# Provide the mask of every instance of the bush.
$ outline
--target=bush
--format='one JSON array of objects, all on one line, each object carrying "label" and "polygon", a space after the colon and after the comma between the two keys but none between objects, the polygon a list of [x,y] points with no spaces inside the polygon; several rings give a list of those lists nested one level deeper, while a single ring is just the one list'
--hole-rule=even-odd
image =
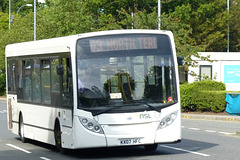
[{"label": "bush", "polygon": [[198,90],[202,90],[215,91],[223,91],[223,90],[225,91],[226,89],[225,84],[221,82],[218,82],[210,80],[205,80],[203,81],[197,81],[193,83],[192,83],[188,85],[192,85],[194,88],[194,89]]},{"label": "bush", "polygon": [[0,96],[5,95],[6,91],[6,77],[5,73],[0,73]]},{"label": "bush", "polygon": [[195,111],[196,109],[195,103],[193,97],[193,91],[196,91],[193,89],[193,85],[189,84],[183,84],[185,85],[180,85],[180,95],[181,101],[182,111]]},{"label": "bush", "polygon": [[210,80],[205,80],[207,81],[199,81],[189,84],[185,84],[180,86],[180,91],[181,101],[182,111],[200,111],[205,112],[203,111],[216,112],[221,112],[225,110],[226,102],[225,103],[226,92],[225,90],[226,88],[224,83]]}]

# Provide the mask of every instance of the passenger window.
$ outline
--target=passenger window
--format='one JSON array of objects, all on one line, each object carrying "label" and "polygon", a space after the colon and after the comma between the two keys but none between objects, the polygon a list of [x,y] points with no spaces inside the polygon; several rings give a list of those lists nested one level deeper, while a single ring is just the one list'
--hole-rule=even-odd
[{"label": "passenger window", "polygon": [[23,62],[24,68],[24,79],[23,77],[24,81],[24,101],[32,101],[32,77],[31,70],[32,64],[31,66],[31,61],[29,58],[28,60],[24,60]]},{"label": "passenger window", "polygon": [[16,61],[14,60],[9,60],[8,58],[7,65],[7,71],[8,73],[7,72],[8,79],[8,83],[7,81],[8,85],[8,92],[11,93],[16,93]]},{"label": "passenger window", "polygon": [[33,102],[41,103],[41,93],[40,78],[40,60],[38,59],[34,59],[33,62],[33,66],[32,79],[33,95]]},{"label": "passenger window", "polygon": [[52,77],[51,82],[52,92],[60,92],[59,79],[59,75],[57,73],[57,69],[56,69],[59,64],[59,59],[52,59],[51,62],[51,79]]},{"label": "passenger window", "polygon": [[59,59],[57,58],[53,58],[55,59],[51,59],[51,104],[56,107],[59,107],[62,103],[60,91],[60,77],[57,73],[57,68],[59,65]]},{"label": "passenger window", "polygon": [[17,95],[18,99],[24,100],[23,99],[23,65],[22,60],[18,60],[17,63],[17,68],[16,73],[17,83],[16,81],[17,87]]},{"label": "passenger window", "polygon": [[50,90],[51,92],[50,81],[50,61],[48,60],[41,60],[41,85],[42,89],[41,91],[42,99],[42,103],[45,104],[49,104],[51,103]]},{"label": "passenger window", "polygon": [[11,92],[12,86],[12,80],[11,71],[12,73],[11,69],[12,65],[12,61],[10,60],[6,61],[8,62],[7,65],[7,70],[8,74],[7,75],[8,79],[7,77],[8,83],[7,81],[8,85],[8,92]]}]

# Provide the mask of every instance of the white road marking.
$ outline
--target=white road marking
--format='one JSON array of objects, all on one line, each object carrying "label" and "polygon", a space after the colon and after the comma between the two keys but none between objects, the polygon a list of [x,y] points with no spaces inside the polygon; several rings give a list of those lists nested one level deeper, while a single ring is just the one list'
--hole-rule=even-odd
[{"label": "white road marking", "polygon": [[215,133],[218,131],[210,130],[205,130],[206,132]]},{"label": "white road marking", "polygon": [[201,130],[198,128],[188,128],[191,130]]},{"label": "white road marking", "polygon": [[[222,132],[220,130],[219,132],[212,130],[204,130],[207,132],[212,133],[216,133],[228,135],[233,135],[237,133]],[[191,130],[195,130],[198,131],[202,129],[199,128],[187,128]],[[182,128],[184,128],[183,126]]]},{"label": "white road marking", "polygon": [[7,113],[7,110],[3,110],[1,111],[0,112],[1,113]]},{"label": "white road marking", "polygon": [[47,160],[51,160],[51,159],[44,157],[40,157],[40,159]]},{"label": "white road marking", "polygon": [[171,149],[185,152],[198,155],[206,157],[210,156],[210,155],[198,152],[191,151],[179,148],[167,146],[168,145],[161,145],[159,146]]},{"label": "white road marking", "polygon": [[218,132],[218,133],[227,135],[234,134],[236,133],[223,132]]},{"label": "white road marking", "polygon": [[26,153],[31,153],[31,152],[26,150],[14,145],[10,144],[5,144],[7,145],[18,150],[22,151]]}]

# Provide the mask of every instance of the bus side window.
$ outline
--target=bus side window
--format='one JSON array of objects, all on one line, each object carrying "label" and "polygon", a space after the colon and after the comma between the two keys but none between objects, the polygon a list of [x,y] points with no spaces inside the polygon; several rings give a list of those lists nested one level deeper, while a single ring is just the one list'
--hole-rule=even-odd
[{"label": "bus side window", "polygon": [[15,92],[16,89],[14,80],[15,80],[15,64],[13,60],[8,60],[7,63],[7,71],[8,83],[7,81],[8,85],[8,93],[12,93]]},{"label": "bus side window", "polygon": [[62,104],[61,100],[60,87],[60,77],[57,72],[57,68],[59,65],[59,58],[53,58],[55,59],[51,59],[51,103],[53,106],[58,107]]},{"label": "bus side window", "polygon": [[40,74],[40,59],[36,58],[37,59],[33,59],[33,63],[32,78],[32,85],[33,99],[32,97],[33,101],[33,102],[40,103],[41,103],[41,93],[40,78],[41,77]]},{"label": "bus side window", "polygon": [[60,92],[59,79],[59,74],[58,76],[57,71],[56,69],[58,65],[59,67],[59,59],[57,58],[53,59],[51,61],[51,82],[52,92]]},{"label": "bus side window", "polygon": [[11,70],[12,62],[13,61],[9,60],[7,62],[7,76],[8,82],[7,80],[8,88],[8,93],[11,92],[12,85],[12,81]]},{"label": "bus side window", "polygon": [[72,106],[73,104],[73,96],[72,79],[72,74],[71,63],[71,59],[69,58],[62,58],[62,65],[64,69],[64,72],[62,76],[62,104],[65,106]]},{"label": "bus side window", "polygon": [[23,89],[24,87],[23,91],[24,101],[28,101],[31,102],[32,100],[32,63],[31,59],[27,59],[23,61],[24,71],[23,81],[24,86]]},{"label": "bus side window", "polygon": [[50,80],[50,60],[48,59],[44,59],[42,60],[41,61],[41,84],[42,90],[41,88],[42,102],[44,104],[51,104],[50,91],[51,91]]},{"label": "bus side window", "polygon": [[16,79],[17,79],[16,83],[17,87],[17,96],[18,100],[23,100],[23,68],[22,59],[21,59],[17,61]]}]

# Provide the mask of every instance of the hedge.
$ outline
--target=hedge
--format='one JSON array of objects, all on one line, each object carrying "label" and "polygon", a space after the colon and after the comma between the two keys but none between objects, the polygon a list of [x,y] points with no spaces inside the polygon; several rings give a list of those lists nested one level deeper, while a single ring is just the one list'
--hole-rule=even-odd
[{"label": "hedge", "polygon": [[226,88],[224,83],[210,80],[207,80],[203,81],[199,81],[188,84],[184,84],[180,86],[180,93],[181,101],[182,111],[192,111],[211,112],[222,112],[225,110],[226,104],[225,100],[226,94]]},{"label": "hedge", "polygon": [[5,95],[6,91],[6,77],[5,73],[0,73],[0,96]]}]

